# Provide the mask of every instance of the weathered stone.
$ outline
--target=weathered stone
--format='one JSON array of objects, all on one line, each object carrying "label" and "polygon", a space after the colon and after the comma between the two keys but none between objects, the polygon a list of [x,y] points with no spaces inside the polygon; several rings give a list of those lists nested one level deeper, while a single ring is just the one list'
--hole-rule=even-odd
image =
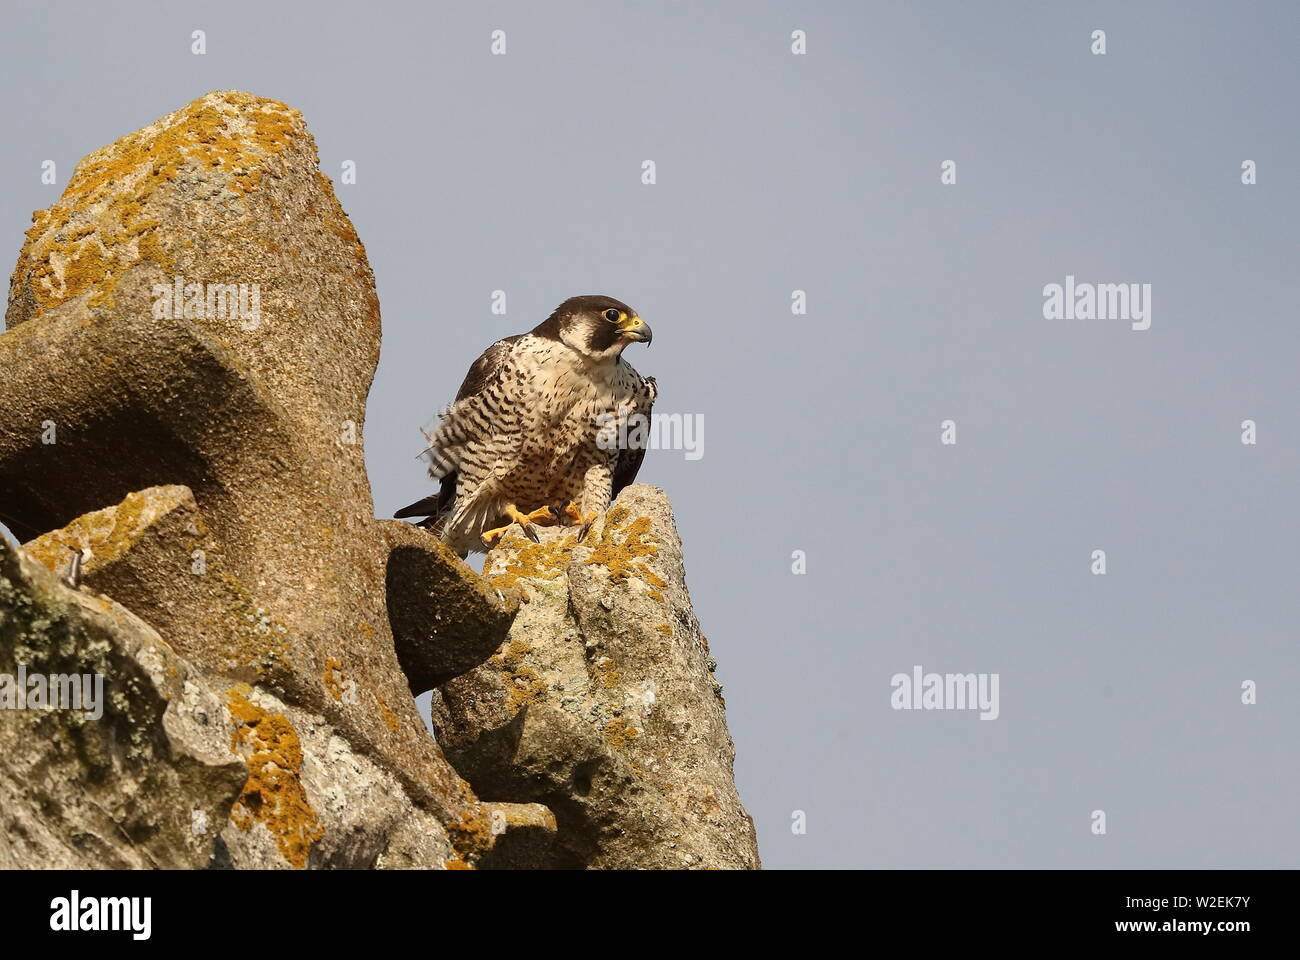
[{"label": "weathered stone", "polygon": [[439,741],[456,767],[485,799],[543,802],[559,820],[554,866],[748,868],[759,866],[753,826],[736,793],[732,775],[733,750],[708,650],[689,603],[679,539],[663,491],[640,484],[627,488],[581,546],[573,529],[542,529],[540,545],[512,533],[486,559],[487,578],[504,590],[522,589],[526,596],[507,640],[485,664],[446,683],[434,697],[433,718]]},{"label": "weathered stone", "polygon": [[386,578],[388,608],[398,659],[414,694],[421,694],[482,663],[501,645],[519,608],[515,596],[491,587],[437,537],[414,525],[395,521],[380,521],[390,548]]},{"label": "weathered stone", "polygon": [[[355,750],[326,721],[246,685],[224,682],[188,664],[148,625],[107,597],[69,588],[31,559],[0,541],[0,671],[13,676],[21,662],[29,675],[97,674],[103,678],[103,718],[68,709],[0,710],[0,793],[5,831],[0,846],[0,866],[124,867],[361,868],[393,865],[437,869],[462,860],[439,821],[414,805],[395,778]],[[100,525],[86,517],[77,529],[83,531]],[[470,808],[487,818],[496,807]]]},{"label": "weathered stone", "polygon": [[[0,711],[0,816],[7,820],[0,865],[299,867],[757,866],[752,830],[731,784],[731,746],[682,577],[680,547],[662,493],[631,487],[584,547],[572,544],[573,530],[545,532],[545,543],[511,542],[488,560],[495,576],[485,581],[424,530],[374,518],[362,447],[365,401],[379,352],[379,308],[365,252],[323,175],[301,115],[277,102],[232,92],[211,94],[84,159],[57,204],[36,214],[13,275],[0,351],[0,517],[28,546],[0,549],[0,668],[102,673],[110,707],[99,722],[75,712]],[[434,714],[457,761],[491,801],[481,802],[421,723],[412,694],[440,685]],[[73,553],[82,557],[81,590],[58,578]],[[230,313],[224,298],[243,284],[247,311]]]},{"label": "weathered stone", "polygon": [[[88,579],[117,591],[202,667],[257,686],[256,697],[273,697],[325,722],[442,824],[481,814],[476,798],[426,732],[396,657],[386,609],[387,536],[373,515],[362,445],[365,400],[380,348],[378,303],[364,250],[317,164],[315,145],[297,111],[276,102],[230,91],[209,95],[82,160],[58,203],[36,214],[11,281],[6,332],[0,339],[0,508],[13,532],[28,539],[118,503],[116,509],[32,546],[58,568],[59,539],[89,541]],[[258,311],[241,315],[185,296],[189,285],[258,285]],[[185,560],[196,543],[209,559],[207,575],[194,575]],[[180,306],[164,301],[181,277]]]},{"label": "weathered stone", "polygon": [[53,574],[0,539],[0,672],[14,678],[21,664],[31,676],[101,676],[103,715],[97,719],[83,709],[0,709],[0,867],[124,868],[129,867],[204,867],[213,859],[213,838],[202,830],[224,823],[247,778],[246,764],[230,750],[223,705],[145,622],[106,598],[68,589]]},{"label": "weathered stone", "polygon": [[127,495],[123,503],[84,515],[67,526],[24,544],[24,550],[53,572],[62,574],[73,554],[81,554],[81,581],[87,589],[108,595],[154,627],[187,661],[241,680],[255,681],[270,663],[277,627],[261,620],[256,599],[244,596],[228,573],[188,487],[172,485],[151,488]]},{"label": "weathered stone", "polygon": [[244,869],[298,867],[364,869],[384,864],[437,869],[458,858],[443,826],[434,818],[414,805],[395,777],[356,750],[324,719],[291,706],[262,690],[234,688],[228,693],[228,708],[234,720],[231,747],[247,761],[248,780],[221,833],[221,865]]},{"label": "weathered stone", "polygon": [[[223,558],[222,574],[205,582],[240,597],[230,616],[253,615],[257,628],[234,676],[256,667],[259,683],[330,719],[421,798],[453,817],[468,798],[425,731],[394,653],[385,606],[386,541],[375,525],[361,446],[365,399],[379,354],[379,311],[366,254],[318,166],[314,142],[298,112],[274,101],[228,92],[209,95],[82,160],[58,204],[37,213],[12,279],[5,335],[0,348],[0,500],[15,532],[41,532],[157,483],[190,487]],[[160,310],[154,285],[168,290],[179,275],[185,284],[259,284],[261,309],[255,319]],[[53,424],[56,443],[42,442],[45,423]]]},{"label": "weathered stone", "polygon": [[483,803],[487,815],[493,841],[480,858],[478,869],[545,869],[551,865],[557,832],[557,822],[553,813],[544,805],[533,803]]}]

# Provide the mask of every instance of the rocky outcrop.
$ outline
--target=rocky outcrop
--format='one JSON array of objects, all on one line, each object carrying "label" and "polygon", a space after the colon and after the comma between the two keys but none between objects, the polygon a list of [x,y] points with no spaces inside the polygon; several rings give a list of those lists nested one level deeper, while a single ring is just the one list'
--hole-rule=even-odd
[{"label": "rocky outcrop", "polygon": [[[720,705],[688,714],[616,711],[621,681],[591,703],[605,742],[652,741],[668,718],[692,746],[653,757],[638,744],[602,759],[591,753],[582,728],[561,731],[548,754],[597,784],[649,771],[608,794],[635,811],[626,840],[595,824],[613,811],[550,791],[555,810],[513,785],[502,760],[477,760],[467,724],[443,726],[478,793],[424,728],[411,696],[441,686],[443,710],[530,637],[545,604],[519,602],[537,591],[527,565],[484,580],[425,530],[375,518],[362,453],[365,401],[379,355],[379,307],[365,251],[317,164],[314,142],[297,110],[243,93],[210,94],[82,160],[58,204],[36,213],[12,277],[0,354],[0,516],[26,545],[0,548],[0,670],[75,670],[103,677],[107,707],[99,720],[73,710],[0,710],[0,783],[10,828],[0,865],[427,867],[615,866],[638,865],[748,865]],[[639,593],[605,591],[621,617],[652,619],[633,628],[591,610],[575,626],[589,644],[670,697],[708,686],[704,655],[691,654],[695,627],[667,645],[672,616],[692,624],[676,545],[638,564],[661,565],[663,607],[645,606]],[[668,659],[652,670],[622,647],[640,637]],[[575,598],[596,595],[577,566],[569,573]],[[671,524],[664,501],[650,521],[666,544]],[[627,590],[639,583],[632,568],[609,582]],[[74,555],[80,570],[61,579]]]},{"label": "rocky outcrop", "polygon": [[[58,204],[35,215],[11,282],[0,361],[0,508],[19,537],[51,530],[157,484],[186,485],[201,511],[212,558],[198,581],[203,603],[225,607],[218,620],[253,617],[258,629],[239,631],[214,648],[206,635],[185,628],[208,614],[168,594],[179,581],[193,588],[189,561],[155,582],[156,629],[192,662],[233,674],[244,682],[256,681],[344,728],[413,793],[447,817],[461,809],[459,782],[424,732],[394,651],[385,605],[386,540],[375,522],[363,458],[365,400],[379,355],[379,308],[365,252],[318,165],[314,143],[298,111],[243,93],[211,94],[82,160]],[[242,309],[227,294],[243,285]],[[357,694],[345,699],[331,678]]]},{"label": "rocky outcrop", "polygon": [[686,586],[681,545],[665,494],[639,483],[626,489],[582,544],[573,530],[540,530],[541,543],[510,535],[489,555],[484,572],[503,590],[521,590],[526,598],[505,642],[480,666],[446,683],[434,697],[433,718],[440,744],[454,764],[482,795],[543,803],[558,817],[555,865],[618,868],[757,867],[755,832],[734,788],[732,744],[725,725],[723,701],[706,640],[693,613]]},{"label": "rocky outcrop", "polygon": [[153,628],[111,600],[66,588],[56,576],[0,539],[0,674],[18,678],[19,670],[42,677],[104,677],[97,720],[87,708],[95,693],[90,689],[82,710],[23,709],[9,701],[0,716],[0,867],[174,867],[205,867],[213,855],[213,830],[220,830],[248,777],[246,765],[229,747],[229,731],[221,723],[223,699],[195,679]]}]

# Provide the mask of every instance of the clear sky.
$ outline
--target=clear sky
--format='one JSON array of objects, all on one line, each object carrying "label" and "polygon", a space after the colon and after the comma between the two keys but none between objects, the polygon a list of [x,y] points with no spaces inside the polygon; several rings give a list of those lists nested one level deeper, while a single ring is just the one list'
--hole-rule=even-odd
[{"label": "clear sky", "polygon": [[[703,457],[651,450],[640,478],[668,490],[676,510],[695,608],[721,667],[740,788],[768,867],[1300,867],[1297,541],[1300,428],[1297,424],[1300,4],[1175,2],[751,3],[7,3],[1,42],[1,244],[15,258],[32,210],[53,203],[80,157],[213,89],[237,88],[284,101],[304,112],[330,177],[354,160],[358,182],[336,188],[368,251],[381,299],[385,338],[364,441],[379,516],[426,494],[419,429],[452,396],[472,359],[493,339],[530,329],[566,296],[599,291],[629,302],[654,326],[654,344],[627,357],[660,384],[659,412],[704,417]],[[999,714],[890,709],[892,676],[927,671],[999,675]],[[1045,319],[1043,288],[1077,282],[1151,284],[1151,329],[1120,319]],[[40,184],[43,160],[57,161],[58,186]],[[506,31],[506,55],[491,54],[492,30]],[[791,313],[793,290],[806,291],[807,314]],[[1240,442],[1245,419],[1257,422],[1257,444]],[[494,290],[506,291],[507,315],[491,313]],[[1257,683],[1257,704],[1242,704],[1242,682]],[[191,53],[191,31],[202,29],[208,52]],[[1107,574],[1093,575],[1093,550],[1105,550]],[[955,422],[956,444],[941,444],[942,421]],[[791,52],[794,30],[806,31],[806,55]],[[1242,184],[1244,160],[1255,161],[1257,184]]]}]

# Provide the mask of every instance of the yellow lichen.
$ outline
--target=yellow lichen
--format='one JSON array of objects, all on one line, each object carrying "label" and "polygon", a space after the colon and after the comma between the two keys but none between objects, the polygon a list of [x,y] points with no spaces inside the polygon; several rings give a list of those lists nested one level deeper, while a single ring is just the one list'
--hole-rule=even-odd
[{"label": "yellow lichen", "polygon": [[611,657],[603,656],[594,661],[593,668],[596,678],[602,687],[609,689],[616,687],[620,683],[621,677]]},{"label": "yellow lichen", "polygon": [[376,695],[375,698],[380,711],[381,718],[387,728],[392,732],[397,732],[400,728],[400,721],[394,712],[389,708],[384,699]]},{"label": "yellow lichen", "polygon": [[511,668],[517,668],[532,648],[526,643],[519,639],[512,639],[488,659],[502,663]]},{"label": "yellow lichen", "polygon": [[609,510],[600,538],[586,562],[607,567],[611,582],[624,582],[634,575],[651,587],[655,599],[662,600],[663,595],[657,590],[667,585],[667,581],[655,574],[641,558],[652,558],[658,555],[659,545],[650,538],[652,523],[649,517],[641,516],[626,525],[628,511],[621,505]]},{"label": "yellow lichen", "polygon": [[667,623],[656,625],[655,630],[666,636],[672,636],[674,631],[672,626]]},{"label": "yellow lichen", "polygon": [[504,592],[515,589],[521,580],[536,580],[551,581],[556,579],[566,568],[573,550],[577,545],[576,534],[556,538],[548,538],[541,543],[530,543],[517,549],[503,571],[489,576],[491,584]]},{"label": "yellow lichen", "polygon": [[517,638],[510,641],[490,657],[488,661],[500,669],[506,685],[509,706],[516,711],[525,705],[534,701],[546,691],[547,687],[536,671],[525,665],[525,659],[532,647]]},{"label": "yellow lichen", "polygon": [[82,515],[63,528],[49,533],[26,545],[26,552],[53,572],[61,572],[66,566],[73,551],[88,547],[90,554],[87,570],[105,565],[119,558],[129,550],[136,541],[140,533],[154,518],[145,519],[145,512],[151,501],[147,495],[138,492],[129,494],[120,505]]},{"label": "yellow lichen", "polygon": [[251,700],[237,687],[230,691],[228,707],[237,724],[231,738],[231,750],[245,757],[248,768],[248,780],[230,812],[231,821],[242,830],[250,829],[254,823],[262,823],[273,837],[282,856],[295,868],[305,868],[313,844],[325,834],[310,803],[300,778],[303,755],[300,739],[287,717],[269,712]]},{"label": "yellow lichen", "polygon": [[630,723],[615,719],[604,726],[604,734],[607,741],[614,750],[623,750],[634,740],[639,736],[639,731]]},{"label": "yellow lichen", "polygon": [[[473,807],[462,811],[457,818],[446,825],[447,835],[452,845],[455,857],[445,862],[446,869],[473,869],[473,863],[482,852],[493,845],[492,825],[489,817],[480,804]],[[452,866],[458,862],[462,866]]]},{"label": "yellow lichen", "polygon": [[327,661],[325,669],[322,676],[323,684],[334,700],[342,702],[343,693],[342,665],[335,657],[330,657]]},{"label": "yellow lichen", "polygon": [[[608,511],[599,539],[592,546],[586,563],[605,566],[612,582],[624,582],[635,576],[652,588],[647,594],[659,602],[665,599],[659,588],[667,586],[667,581],[655,573],[643,560],[656,557],[661,546],[651,538],[652,522],[649,517],[638,517],[628,524],[629,512],[621,503]],[[502,590],[514,588],[523,580],[553,581],[564,572],[578,543],[576,534],[518,546],[502,571],[487,576],[493,585]]]},{"label": "yellow lichen", "polygon": [[15,282],[27,284],[36,301],[39,315],[90,291],[92,308],[108,302],[118,277],[137,263],[150,260],[170,275],[173,266],[156,233],[162,221],[144,214],[159,184],[176,180],[182,169],[222,172],[221,184],[235,198],[257,189],[267,158],[287,147],[301,127],[300,114],[285,105],[240,93],[196,100],[179,111],[88,156],[76,170],[60,201],[48,210],[36,211],[15,271]]}]

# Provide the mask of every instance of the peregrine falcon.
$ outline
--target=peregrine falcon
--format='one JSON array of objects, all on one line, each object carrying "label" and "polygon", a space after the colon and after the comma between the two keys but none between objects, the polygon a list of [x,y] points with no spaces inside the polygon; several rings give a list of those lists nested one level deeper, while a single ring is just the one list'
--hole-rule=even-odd
[{"label": "peregrine falcon", "polygon": [[429,475],[440,482],[440,492],[396,512],[396,518],[417,517],[463,557],[491,546],[515,523],[536,542],[535,524],[570,523],[580,525],[579,539],[622,488],[633,482],[644,457],[644,442],[619,442],[645,432],[635,425],[648,423],[657,388],[654,378],[643,378],[621,355],[631,342],[651,343],[651,329],[630,306],[607,296],[587,295],[568,299],[532,331],[500,340],[488,347],[470,369],[454,400],[428,438]]}]

